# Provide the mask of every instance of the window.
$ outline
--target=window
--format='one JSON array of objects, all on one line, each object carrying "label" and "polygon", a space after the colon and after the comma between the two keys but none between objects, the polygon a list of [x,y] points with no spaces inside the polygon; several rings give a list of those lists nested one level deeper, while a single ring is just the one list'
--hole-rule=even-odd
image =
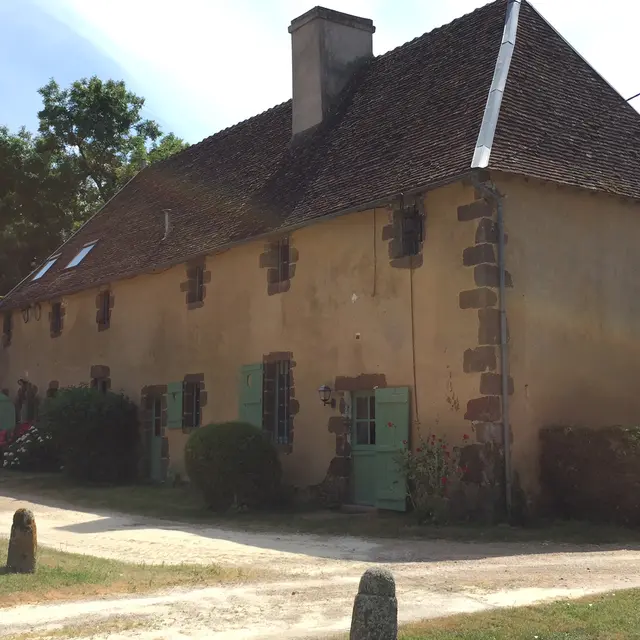
[{"label": "window", "polygon": [[66,268],[71,268],[76,266],[80,264],[82,260],[86,257],[96,244],[97,241],[95,241],[85,245],[67,265]]},{"label": "window", "polygon": [[423,216],[416,205],[411,205],[402,209],[400,222],[401,224],[401,234],[402,256],[410,256],[419,255],[424,234]]},{"label": "window", "polygon": [[281,239],[277,242],[278,262],[278,281],[283,282],[290,279],[290,250],[289,237]]},{"label": "window", "polygon": [[97,317],[99,328],[107,328],[110,323],[110,306],[111,298],[110,291],[105,291],[100,293],[98,303],[98,312]]},{"label": "window", "polygon": [[3,316],[3,341],[6,347],[11,341],[13,324],[13,317],[11,311],[6,311]]},{"label": "window", "polygon": [[162,434],[162,401],[160,397],[156,397],[153,401],[152,409],[153,433],[155,437],[160,437]]},{"label": "window", "polygon": [[202,302],[204,299],[204,266],[197,266],[195,272],[195,302]]},{"label": "window", "polygon": [[291,363],[289,359],[273,362],[267,362],[264,366],[263,407],[263,427],[272,434],[275,444],[288,444],[290,440],[290,425],[291,415],[290,404],[291,382]]},{"label": "window", "polygon": [[50,325],[51,333],[55,335],[60,334],[62,329],[62,306],[60,302],[55,302],[57,303],[52,303],[51,310],[51,316]]},{"label": "window", "polygon": [[375,415],[375,395],[372,393],[365,392],[354,394],[354,421],[356,445],[376,445]]},{"label": "window", "polygon": [[199,427],[201,423],[201,390],[199,382],[185,382],[183,389],[182,420],[183,427],[190,428]]},{"label": "window", "polygon": [[91,387],[96,389],[102,393],[106,393],[109,389],[110,384],[108,378],[100,378],[96,377],[91,379]]},{"label": "window", "polygon": [[59,256],[54,257],[49,259],[38,271],[31,280],[37,280],[43,277],[46,273],[53,265],[57,260]]}]

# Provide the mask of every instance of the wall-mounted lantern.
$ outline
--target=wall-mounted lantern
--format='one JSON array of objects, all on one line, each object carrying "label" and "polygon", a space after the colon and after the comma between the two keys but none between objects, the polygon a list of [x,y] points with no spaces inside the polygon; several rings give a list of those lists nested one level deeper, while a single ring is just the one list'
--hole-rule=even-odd
[{"label": "wall-mounted lantern", "polygon": [[321,401],[325,406],[329,405],[333,408],[335,408],[335,399],[331,399],[332,393],[332,389],[327,385],[322,384],[318,389],[319,396]]}]

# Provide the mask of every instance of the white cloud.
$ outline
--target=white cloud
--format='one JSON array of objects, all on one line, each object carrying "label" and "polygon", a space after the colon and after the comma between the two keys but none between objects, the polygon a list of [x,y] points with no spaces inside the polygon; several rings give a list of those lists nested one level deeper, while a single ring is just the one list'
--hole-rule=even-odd
[{"label": "white cloud", "polygon": [[[253,115],[289,98],[291,93],[290,38],[287,29],[290,20],[308,10],[313,4],[296,0],[272,0],[268,3],[257,0],[182,0],[178,1],[128,0],[40,0],[41,6],[63,20],[126,68],[135,82],[135,91],[147,97],[148,114],[174,124],[177,132],[193,141]],[[584,0],[537,0],[534,4],[567,39],[620,91],[629,95],[640,90],[640,75],[637,71],[638,45],[633,44],[635,26],[640,20],[640,6],[633,0],[613,0],[590,7]],[[332,0],[330,8],[372,18],[377,29],[374,39],[375,53],[382,53],[484,4],[483,0],[403,0]]]}]

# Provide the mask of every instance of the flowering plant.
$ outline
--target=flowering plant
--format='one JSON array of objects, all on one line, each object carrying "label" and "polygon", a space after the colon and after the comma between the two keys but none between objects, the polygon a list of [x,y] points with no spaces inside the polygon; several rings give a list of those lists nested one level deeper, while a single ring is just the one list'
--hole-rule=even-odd
[{"label": "flowering plant", "polygon": [[[441,523],[448,518],[450,496],[453,488],[460,481],[468,470],[460,465],[460,448],[451,446],[445,438],[440,438],[433,434],[424,439],[420,433],[418,445],[413,451],[409,450],[403,451],[401,464],[406,474],[408,485],[408,495],[414,510],[420,520]],[[468,440],[469,436],[465,434],[463,440]]]},{"label": "flowering plant", "polygon": [[57,470],[59,466],[51,434],[40,429],[36,426],[27,424],[16,427],[11,440],[5,448],[2,463],[3,468],[11,470],[36,471],[48,471]]}]

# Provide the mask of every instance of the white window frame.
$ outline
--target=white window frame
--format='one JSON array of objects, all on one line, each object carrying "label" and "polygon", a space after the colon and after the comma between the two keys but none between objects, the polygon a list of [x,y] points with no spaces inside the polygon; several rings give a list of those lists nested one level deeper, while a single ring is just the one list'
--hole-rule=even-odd
[{"label": "white window frame", "polygon": [[60,256],[58,253],[57,255],[50,257],[40,268],[33,277],[32,280],[33,281],[41,279],[56,262]]},{"label": "white window frame", "polygon": [[66,269],[73,268],[79,265],[84,259],[92,250],[98,242],[97,240],[85,244],[77,253],[71,261],[67,264]]}]

